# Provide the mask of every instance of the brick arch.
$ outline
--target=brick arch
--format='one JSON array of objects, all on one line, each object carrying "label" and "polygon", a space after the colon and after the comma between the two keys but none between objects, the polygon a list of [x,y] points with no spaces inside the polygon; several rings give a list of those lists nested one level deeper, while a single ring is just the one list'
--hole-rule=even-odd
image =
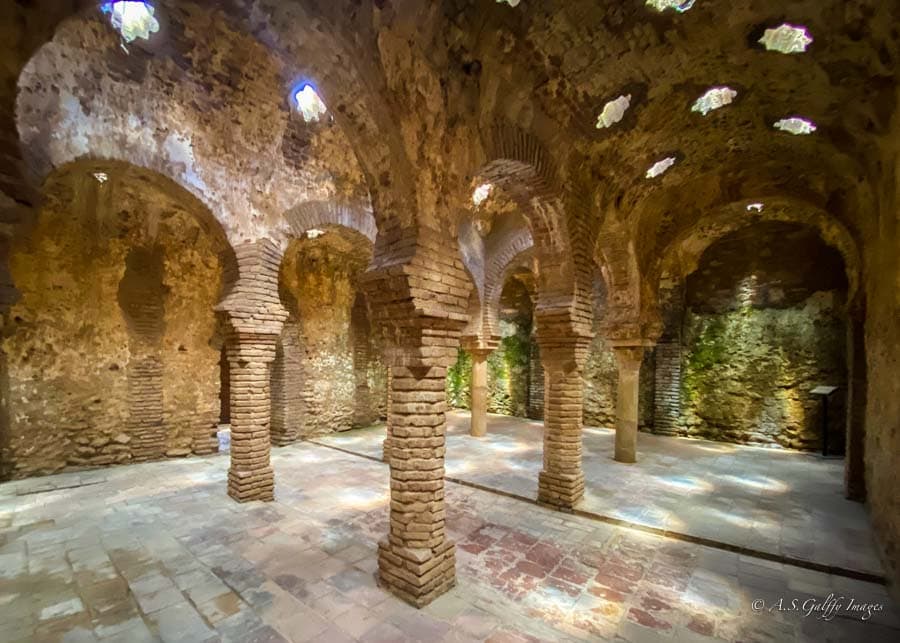
[{"label": "brick arch", "polygon": [[[646,280],[655,293],[660,277],[667,274],[682,279],[695,269],[704,251],[719,239],[733,231],[759,223],[775,221],[801,224],[814,229],[826,244],[835,248],[843,258],[848,284],[848,301],[852,301],[859,291],[861,279],[861,258],[857,241],[843,223],[820,207],[804,200],[780,195],[770,195],[754,199],[742,199],[708,211],[700,215],[695,224],[672,239],[663,248],[657,260],[646,269]],[[764,209],[760,212],[747,212],[747,204],[751,202],[764,203]]]},{"label": "brick arch", "polygon": [[477,182],[489,182],[506,191],[519,206],[529,223],[538,269],[538,299],[536,310],[539,332],[547,332],[557,335],[589,336],[592,318],[590,269],[591,261],[590,244],[586,244],[585,223],[588,218],[577,200],[565,197],[555,162],[545,147],[533,134],[500,121],[485,136],[485,151],[490,160],[475,174]]},{"label": "brick arch", "polygon": [[339,226],[357,232],[374,245],[377,235],[377,227],[375,219],[371,210],[362,206],[352,206],[331,201],[308,201],[298,205],[285,214],[285,219],[292,236],[297,237],[301,236],[309,230],[331,226]]},{"label": "brick arch", "polygon": [[533,240],[529,230],[519,230],[512,234],[506,239],[490,254],[486,270],[482,331],[485,340],[495,341],[499,336],[499,310],[500,300],[507,276],[513,268],[533,259]]}]

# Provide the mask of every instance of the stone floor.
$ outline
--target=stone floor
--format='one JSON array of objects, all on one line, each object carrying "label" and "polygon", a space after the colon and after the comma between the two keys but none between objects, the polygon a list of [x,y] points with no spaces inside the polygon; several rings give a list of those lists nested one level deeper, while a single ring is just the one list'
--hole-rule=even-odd
[{"label": "stone floor", "polygon": [[[225,495],[228,458],[222,455],[59,475],[0,485],[0,641],[210,641],[490,641],[494,642],[587,640],[704,642],[731,641],[896,641],[900,635],[900,618],[882,586],[764,561],[545,509],[513,498],[452,483],[447,483],[448,531],[458,544],[458,586],[423,610],[415,610],[382,591],[375,582],[375,542],[387,532],[387,466],[308,442],[276,450],[273,459],[277,478],[275,503],[236,504]],[[867,619],[848,607],[850,600],[881,606]],[[832,614],[828,596],[840,597],[844,610]]]},{"label": "stone floor", "polygon": [[[586,494],[579,508],[590,513],[785,557],[880,576],[884,573],[872,539],[870,523],[863,506],[843,498],[843,461],[804,453],[639,433],[637,464],[619,464],[612,459],[614,430],[585,428],[583,441]],[[542,423],[496,415],[489,416],[487,438],[473,438],[468,435],[469,415],[463,411],[448,414],[447,476],[532,499],[537,497],[538,473],[542,466]],[[383,426],[333,435],[322,442],[378,458],[382,455]]]}]

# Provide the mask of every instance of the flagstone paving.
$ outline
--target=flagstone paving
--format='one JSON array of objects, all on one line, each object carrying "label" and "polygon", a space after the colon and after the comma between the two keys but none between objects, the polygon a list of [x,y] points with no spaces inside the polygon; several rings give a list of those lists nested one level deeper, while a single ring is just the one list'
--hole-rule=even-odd
[{"label": "flagstone paving", "polygon": [[[843,461],[806,453],[639,433],[637,464],[619,464],[612,459],[614,431],[600,428],[585,428],[583,440],[586,493],[578,508],[599,515],[784,557],[881,576],[883,572],[867,515],[862,505],[843,497]],[[475,438],[468,435],[469,415],[463,412],[448,413],[446,472],[449,477],[533,499],[537,497],[537,478],[542,466],[542,423],[497,415],[489,416],[487,437]],[[382,457],[383,426],[332,435],[319,441],[375,457]]]},{"label": "flagstone paving", "polygon": [[[376,582],[376,543],[387,531],[388,471],[385,465],[306,442],[275,450],[276,500],[272,503],[235,504],[226,494],[227,456],[158,462],[0,484],[0,641],[191,641],[489,641],[493,642],[590,640],[641,641],[900,641],[900,618],[882,586],[773,563],[564,514],[501,495],[452,483],[447,483],[447,528],[458,544],[457,586],[425,609],[415,610],[383,591]],[[830,594],[844,598],[844,610],[830,621],[784,609],[792,599],[822,607]],[[884,606],[866,621],[845,608],[848,598]],[[754,600],[763,601],[767,609],[754,609]]]}]

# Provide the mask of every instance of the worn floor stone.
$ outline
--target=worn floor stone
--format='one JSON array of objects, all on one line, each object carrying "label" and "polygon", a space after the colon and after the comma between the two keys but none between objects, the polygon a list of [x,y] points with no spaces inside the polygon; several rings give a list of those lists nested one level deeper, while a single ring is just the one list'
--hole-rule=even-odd
[{"label": "worn floor stone", "polygon": [[[585,428],[583,433],[586,492],[577,508],[621,520],[814,563],[881,575],[883,571],[872,537],[871,525],[863,505],[843,498],[843,461],[799,452],[643,434],[638,435],[638,463],[626,464],[613,461],[614,431],[600,428]],[[448,413],[447,476],[530,498],[537,498],[538,474],[542,465],[542,426],[540,422],[490,415],[486,438],[469,437],[469,415],[465,412]],[[380,458],[384,429],[368,428],[319,439],[324,443]]]},{"label": "worn floor stone", "polygon": [[[15,563],[0,581],[0,641],[50,641],[424,641],[554,641],[579,640],[656,641],[893,641],[900,635],[900,617],[881,586],[773,563],[560,513],[500,495],[452,483],[447,483],[447,534],[457,542],[457,586],[422,610],[414,609],[377,586],[375,572],[376,542],[387,530],[388,471],[385,465],[307,442],[275,450],[272,459],[277,475],[275,503],[236,503],[224,494],[229,459],[220,456],[143,464],[108,470],[105,483],[17,497],[15,483],[0,485],[0,518],[11,521],[0,533],[0,555]],[[829,593],[885,606],[867,622],[846,614],[827,621],[784,611],[756,612],[751,601],[825,600]],[[31,564],[36,558],[64,561],[48,568]],[[91,564],[101,569],[100,580],[92,578]]]}]

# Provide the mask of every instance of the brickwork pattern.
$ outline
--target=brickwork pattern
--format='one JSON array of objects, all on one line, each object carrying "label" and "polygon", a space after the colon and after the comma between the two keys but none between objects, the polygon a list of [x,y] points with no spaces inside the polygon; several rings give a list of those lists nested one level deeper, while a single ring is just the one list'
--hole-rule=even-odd
[{"label": "brickwork pattern", "polygon": [[530,361],[529,384],[528,417],[531,419],[540,420],[544,419],[544,402],[545,386],[544,371],[540,356],[540,349],[536,340],[531,341]]},{"label": "brickwork pattern", "polygon": [[228,477],[228,494],[239,502],[255,500],[270,501],[274,499],[274,473],[270,461],[270,421],[271,417],[270,366],[276,356],[278,342],[288,313],[279,301],[278,278],[281,256],[278,250],[270,241],[260,241],[239,246],[235,250],[238,278],[225,298],[216,308],[227,315],[226,348],[230,371],[231,461]]},{"label": "brickwork pattern", "polygon": [[653,424],[653,433],[673,435],[679,433],[678,424],[681,415],[681,347],[679,342],[664,342],[656,345],[655,351],[655,386]]},{"label": "brickwork pattern", "polygon": [[305,409],[303,391],[304,380],[302,366],[302,347],[299,340],[299,327],[296,319],[289,317],[285,324],[276,348],[276,353],[271,369],[271,391],[272,399],[271,440],[273,445],[284,446],[297,440],[299,436],[299,428],[303,425]]},{"label": "brickwork pattern", "polygon": [[582,498],[584,490],[584,477],[582,463],[583,370],[589,348],[588,341],[551,342],[543,340],[540,348],[545,377],[544,428],[544,443],[543,468],[539,476],[538,501],[563,508],[572,508]]}]

